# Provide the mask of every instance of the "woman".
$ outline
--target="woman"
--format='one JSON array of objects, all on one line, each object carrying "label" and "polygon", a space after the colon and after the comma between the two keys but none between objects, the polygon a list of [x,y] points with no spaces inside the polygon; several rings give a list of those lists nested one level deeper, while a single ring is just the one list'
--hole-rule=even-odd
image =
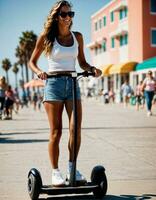
[{"label": "woman", "polygon": [[12,89],[11,85],[8,85],[7,90],[5,92],[5,111],[6,115],[5,119],[12,119],[12,115],[13,105],[15,101],[14,93]]},{"label": "woman", "polygon": [[6,80],[4,76],[0,77],[0,119],[2,119],[2,115],[4,110],[5,98],[5,92],[7,88],[7,85]]},{"label": "woman", "polygon": [[[47,72],[50,74],[57,74],[61,73],[67,74],[75,70],[75,64],[77,57],[80,67],[84,70],[95,72],[96,77],[101,76],[101,70],[91,66],[87,63],[84,55],[83,46],[83,37],[81,33],[71,31],[72,21],[73,16],[74,18],[74,13],[71,9],[71,5],[68,1],[61,0],[56,3],[51,10],[47,18],[47,20],[44,26],[44,31],[40,36],[37,41],[36,46],[32,54],[29,65],[32,70],[37,74],[40,79],[46,80],[46,84],[44,92],[44,106],[48,116],[50,128],[49,149],[49,155],[52,167],[52,185],[57,186],[63,185],[65,182],[59,169],[58,163],[59,157],[59,144],[62,133],[62,112],[65,105],[69,120],[69,129],[70,135],[68,144],[69,154],[69,164],[67,172],[67,178],[69,179],[70,173],[72,166],[73,154],[72,150],[73,140],[73,118],[72,95],[72,82],[71,78],[67,76],[63,77],[47,79],[47,73],[42,71],[37,64],[37,62],[42,52],[44,52],[48,60],[49,67]],[[80,95],[80,90],[77,86],[77,92],[78,122],[77,120],[78,125],[77,129],[78,135],[77,156],[79,151],[81,140],[81,129],[82,109]],[[80,181],[85,179],[81,173],[77,169],[76,174],[76,180]]]},{"label": "woman", "polygon": [[151,116],[152,114],[152,110],[151,112],[152,106],[152,102],[154,95],[154,93],[156,89],[156,81],[153,76],[152,73],[152,71],[148,71],[147,75],[143,82],[142,87],[142,91],[144,91],[145,98],[147,107],[147,116]]},{"label": "woman", "polygon": [[143,98],[142,85],[143,81],[140,81],[136,87],[135,95],[136,101],[136,110],[139,111],[139,108],[141,104],[143,104],[143,102],[142,102],[144,97]]}]

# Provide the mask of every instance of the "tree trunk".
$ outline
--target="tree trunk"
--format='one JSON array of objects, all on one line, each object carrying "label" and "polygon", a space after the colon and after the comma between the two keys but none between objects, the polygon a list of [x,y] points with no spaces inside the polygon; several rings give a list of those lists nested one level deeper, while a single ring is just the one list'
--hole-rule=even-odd
[{"label": "tree trunk", "polygon": [[21,74],[23,83],[25,83],[24,74],[23,68],[23,64],[21,64]]},{"label": "tree trunk", "polygon": [[9,82],[8,71],[6,71],[6,77],[7,83],[9,86]]},{"label": "tree trunk", "polygon": [[16,72],[15,74],[15,81],[16,89],[18,87],[17,74]]}]

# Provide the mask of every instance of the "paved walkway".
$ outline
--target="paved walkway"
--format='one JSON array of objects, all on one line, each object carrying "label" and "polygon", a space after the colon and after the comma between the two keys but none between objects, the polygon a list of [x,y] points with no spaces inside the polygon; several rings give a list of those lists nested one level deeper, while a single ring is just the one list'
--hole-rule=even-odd
[{"label": "paved walkway", "polygon": [[[156,199],[156,107],[155,110],[155,115],[147,118],[145,110],[135,111],[134,107],[124,108],[120,105],[104,105],[94,100],[83,101],[83,115],[82,138],[82,144],[78,160],[78,167],[89,180],[92,168],[98,164],[105,165],[108,182],[108,191],[105,200],[131,200]],[[10,121],[0,121],[0,200],[26,200],[30,199],[27,193],[27,174],[31,167],[36,167],[41,173],[44,184],[50,184],[51,178],[51,169],[47,152],[48,134],[48,124],[46,115],[44,111],[35,111],[31,108],[25,108],[20,111],[18,115],[14,114],[14,120]],[[67,116],[64,113],[63,136],[61,141],[60,156],[60,168],[65,176],[66,171],[68,156],[67,146],[68,128]],[[92,195],[76,195],[51,198],[45,195],[41,195],[40,199],[69,199],[90,200],[94,199]]]}]

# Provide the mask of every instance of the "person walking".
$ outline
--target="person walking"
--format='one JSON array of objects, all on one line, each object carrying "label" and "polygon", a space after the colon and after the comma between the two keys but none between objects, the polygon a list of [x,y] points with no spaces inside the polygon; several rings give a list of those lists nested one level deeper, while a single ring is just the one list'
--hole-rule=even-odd
[{"label": "person walking", "polygon": [[147,116],[151,116],[152,114],[152,102],[154,95],[155,90],[156,92],[156,81],[154,77],[153,76],[152,70],[151,72],[150,69],[146,75],[146,77],[143,82],[142,87],[142,91],[144,91],[145,98],[146,102],[147,110]]},{"label": "person walking", "polygon": [[[46,21],[44,25],[44,29],[38,39],[34,50],[30,59],[29,65],[33,72],[37,74],[39,78],[46,81],[44,92],[44,97],[43,101],[44,105],[48,118],[50,127],[49,148],[49,155],[51,163],[52,169],[52,185],[56,186],[65,185],[65,180],[63,177],[59,167],[59,146],[60,140],[62,133],[62,113],[65,106],[69,120],[69,133],[70,133],[68,145],[69,153],[69,162],[67,172],[67,178],[70,179],[70,172],[72,167],[73,153],[72,147],[73,145],[73,116],[72,93],[72,79],[68,76],[59,77],[55,77],[47,79],[47,72],[45,72],[39,67],[37,63],[43,51],[47,57],[49,66],[48,71],[49,74],[62,74],[67,75],[71,72],[76,72],[75,64],[77,58],[81,68],[84,70],[94,72],[96,77],[100,76],[102,74],[101,70],[88,64],[85,58],[83,47],[83,35],[79,32],[75,32],[71,31],[73,21],[72,20],[74,16],[74,11],[72,11],[72,5],[67,1],[62,0],[57,2],[51,9]],[[82,110],[80,91],[78,84],[77,85],[77,106],[78,110],[77,117],[77,132],[78,134],[77,139],[78,143],[77,148],[77,157],[80,148],[81,140],[81,132]],[[77,170],[76,173],[76,180],[78,181],[85,180],[84,176]]]},{"label": "person walking", "polygon": [[6,80],[4,76],[0,77],[0,119],[4,118],[3,117],[4,112],[5,98],[5,92],[7,88],[7,85]]},{"label": "person walking", "polygon": [[132,89],[128,82],[128,80],[125,80],[121,87],[121,92],[123,100],[124,106],[125,107],[127,107],[129,103],[129,99],[130,99],[132,93]]},{"label": "person walking", "polygon": [[12,89],[11,85],[8,85],[8,86],[5,92],[5,111],[6,117],[3,119],[9,120],[7,119],[12,119],[12,115],[13,105],[15,101],[15,98],[14,93]]},{"label": "person walking", "polygon": [[142,87],[143,81],[141,80],[136,87],[135,95],[136,101],[136,109],[138,112],[141,104],[142,106],[144,99],[143,100],[144,97],[142,90]]}]

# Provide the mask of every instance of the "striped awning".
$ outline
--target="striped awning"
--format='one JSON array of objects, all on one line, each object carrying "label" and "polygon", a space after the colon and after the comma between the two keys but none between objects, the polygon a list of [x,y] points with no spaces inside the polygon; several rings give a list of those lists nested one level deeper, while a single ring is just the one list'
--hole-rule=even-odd
[{"label": "striped awning", "polygon": [[135,66],[136,66],[137,62],[127,62],[125,63],[115,64],[109,69],[109,73],[112,74],[119,74],[128,73],[134,70]]}]

